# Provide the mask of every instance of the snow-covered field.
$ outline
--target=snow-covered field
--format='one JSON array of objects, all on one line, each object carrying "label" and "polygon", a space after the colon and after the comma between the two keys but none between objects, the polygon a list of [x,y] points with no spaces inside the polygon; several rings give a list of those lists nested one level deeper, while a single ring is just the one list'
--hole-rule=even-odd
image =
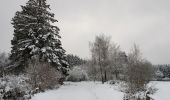
[{"label": "snow-covered field", "polygon": [[123,96],[123,93],[119,92],[118,90],[114,90],[113,87],[113,86],[107,84],[101,85],[103,84],[96,82],[98,83],[90,82],[79,82],[75,83],[67,83],[63,86],[58,89],[59,90],[54,90],[43,93],[38,94],[30,100],[122,100]]},{"label": "snow-covered field", "polygon": [[151,97],[155,100],[170,100],[170,82],[152,82],[153,85],[154,83],[155,88],[157,88],[158,89],[154,95],[151,95]]},{"label": "snow-covered field", "polygon": [[[56,90],[46,91],[48,92],[38,94],[34,96],[31,100],[123,100],[123,93],[118,91],[115,86],[112,86],[108,84],[104,84],[104,85],[98,82],[97,83],[91,82],[80,82],[74,83],[71,82],[67,83],[58,89]],[[155,99],[153,100],[170,100],[170,82],[153,82],[151,83],[156,85],[154,86],[159,89],[152,97]]]}]

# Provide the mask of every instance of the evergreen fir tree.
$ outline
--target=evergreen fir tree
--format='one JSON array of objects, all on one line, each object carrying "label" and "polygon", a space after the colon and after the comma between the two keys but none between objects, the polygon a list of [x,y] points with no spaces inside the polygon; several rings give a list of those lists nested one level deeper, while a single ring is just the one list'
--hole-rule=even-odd
[{"label": "evergreen fir tree", "polygon": [[66,62],[66,58],[65,51],[62,47],[60,39],[61,38],[59,34],[59,29],[58,27],[53,25],[53,23],[58,21],[54,18],[54,14],[48,11],[50,10],[49,5],[47,5],[46,0],[29,0],[26,4],[26,6],[20,6],[22,7],[22,11],[17,11],[13,19],[12,20],[12,24],[14,28],[14,37],[12,41],[11,40],[12,47],[10,59],[11,59],[14,65],[15,70],[20,71],[18,72],[23,71],[23,70],[27,65],[27,61],[33,57],[33,56],[37,56],[43,61],[49,62],[59,70],[60,70],[65,74],[67,73],[68,69],[68,63]]}]

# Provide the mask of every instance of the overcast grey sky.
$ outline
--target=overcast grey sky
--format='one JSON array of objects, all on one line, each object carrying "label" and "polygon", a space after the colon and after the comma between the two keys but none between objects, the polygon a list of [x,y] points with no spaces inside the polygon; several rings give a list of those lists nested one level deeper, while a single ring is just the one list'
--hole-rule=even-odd
[{"label": "overcast grey sky", "polygon": [[[153,64],[157,64],[170,63],[170,4],[170,0],[46,0],[50,3],[52,11],[55,13],[55,17],[59,22],[55,24],[61,29],[60,33],[62,37],[62,43],[64,48],[66,49],[67,53],[72,53],[84,58],[88,58],[90,54],[89,51],[89,41],[94,41],[95,35],[103,33],[112,36],[112,40],[120,45],[122,50],[128,52],[131,47],[135,43],[139,45],[144,57],[151,61]],[[10,41],[13,36],[13,28],[11,24],[11,19],[14,15],[16,11],[21,9],[19,5],[25,5],[27,0],[0,0],[0,50],[3,51],[10,52],[10,48],[11,46]]]}]

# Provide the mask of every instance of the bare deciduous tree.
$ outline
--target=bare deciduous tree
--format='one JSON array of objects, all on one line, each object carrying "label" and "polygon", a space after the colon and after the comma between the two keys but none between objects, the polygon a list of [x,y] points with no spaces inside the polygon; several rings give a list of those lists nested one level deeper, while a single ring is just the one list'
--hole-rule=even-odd
[{"label": "bare deciduous tree", "polygon": [[95,81],[100,81],[101,77],[100,76],[100,71],[94,60],[90,60],[86,62],[86,68],[88,75],[91,81],[92,79],[95,83]]},{"label": "bare deciduous tree", "polygon": [[91,48],[92,59],[90,63],[90,69],[91,74],[96,75],[92,78],[97,78],[98,74],[99,71],[101,78],[103,84],[106,81],[115,79],[114,78],[114,74],[117,80],[118,78],[119,80],[119,74],[122,73],[125,62],[127,58],[126,54],[120,50],[120,46],[115,43],[111,43],[110,39],[111,38],[104,35],[98,35],[100,36],[96,36],[95,42],[90,44]]},{"label": "bare deciduous tree", "polygon": [[110,37],[106,37],[105,35],[98,35],[100,36],[96,36],[95,42],[90,45],[91,46],[92,60],[99,66],[100,72],[102,83],[106,82],[107,80],[107,75],[108,61],[109,63],[108,57],[109,59],[108,55],[110,43]]},{"label": "bare deciduous tree", "polygon": [[126,53],[121,51],[120,48],[120,46],[114,43],[113,42],[111,46],[110,44],[109,57],[109,62],[110,60],[109,65],[111,70],[110,70],[112,74],[110,75],[114,74],[117,80],[118,78],[119,80],[119,74],[122,73],[123,73],[123,68],[124,70],[125,65],[127,62],[127,58]]},{"label": "bare deciduous tree", "polygon": [[152,64],[146,60],[142,58],[142,55],[138,46],[135,44],[132,49],[128,56],[128,64],[126,72],[126,78],[127,86],[128,84],[127,90],[130,94],[134,94],[140,91],[145,91],[146,88],[146,84],[151,80],[152,76]]}]

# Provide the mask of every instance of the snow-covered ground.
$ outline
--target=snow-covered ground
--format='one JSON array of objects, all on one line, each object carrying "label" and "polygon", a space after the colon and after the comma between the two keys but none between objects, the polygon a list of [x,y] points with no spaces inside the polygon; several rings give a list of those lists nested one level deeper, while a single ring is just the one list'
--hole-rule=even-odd
[{"label": "snow-covered ground", "polygon": [[113,86],[112,86],[108,84],[104,84],[104,85],[98,82],[97,83],[91,82],[78,82],[76,83],[67,83],[61,87],[57,90],[47,91],[48,92],[38,94],[34,96],[31,100],[122,100],[123,98],[123,93],[119,92],[119,91],[114,89]]},{"label": "snow-covered ground", "polygon": [[152,82],[152,84],[156,84],[153,86],[156,86],[154,87],[158,89],[154,95],[151,95],[151,97],[155,100],[170,100],[170,82]]},{"label": "snow-covered ground", "polygon": [[[97,83],[91,82],[78,82],[74,83],[70,82],[69,83],[65,83],[65,85],[56,90],[46,91],[48,92],[38,94],[34,96],[31,100],[123,100],[123,93],[118,91],[115,86],[113,86],[108,84],[104,84],[104,85],[98,82]],[[152,82],[158,90],[154,95],[150,95],[155,99],[153,100],[170,100],[170,82]]]}]

